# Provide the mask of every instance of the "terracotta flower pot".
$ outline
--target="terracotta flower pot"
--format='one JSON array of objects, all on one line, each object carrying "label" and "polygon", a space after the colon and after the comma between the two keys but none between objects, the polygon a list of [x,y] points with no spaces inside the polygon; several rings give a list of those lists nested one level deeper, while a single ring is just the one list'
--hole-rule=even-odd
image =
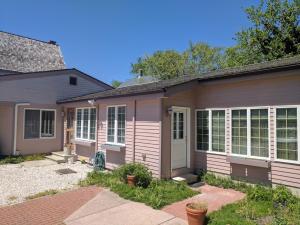
[{"label": "terracotta flower pot", "polygon": [[135,176],[131,175],[127,175],[127,182],[129,186],[135,186]]},{"label": "terracotta flower pot", "polygon": [[203,225],[205,221],[205,217],[207,212],[207,209],[196,209],[190,208],[190,204],[192,203],[188,203],[186,206],[186,210],[188,219],[188,224],[191,225]]}]

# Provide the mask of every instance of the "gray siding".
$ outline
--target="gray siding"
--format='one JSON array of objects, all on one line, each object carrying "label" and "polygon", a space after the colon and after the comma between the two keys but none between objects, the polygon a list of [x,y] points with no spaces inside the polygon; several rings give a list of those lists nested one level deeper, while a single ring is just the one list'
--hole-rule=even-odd
[{"label": "gray siding", "polygon": [[[54,103],[58,100],[86,94],[94,92],[99,91],[105,90],[104,85],[103,87],[96,83],[82,77],[74,73],[74,74],[53,75],[49,76],[38,77],[34,77],[23,79],[9,79],[0,81],[0,101],[23,102],[37,103],[44,104],[50,104]],[[77,85],[73,86],[69,84],[69,77],[71,76],[77,77]]]}]

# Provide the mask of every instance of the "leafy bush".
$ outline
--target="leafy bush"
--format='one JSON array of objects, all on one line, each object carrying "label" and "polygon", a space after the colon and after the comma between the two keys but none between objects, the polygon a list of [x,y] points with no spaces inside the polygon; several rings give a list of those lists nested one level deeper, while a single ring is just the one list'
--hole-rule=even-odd
[{"label": "leafy bush", "polygon": [[145,188],[148,187],[152,180],[152,174],[146,166],[142,164],[138,163],[128,163],[130,164],[126,164],[117,169],[114,173],[118,174],[124,182],[127,182],[127,175],[131,175],[135,176],[135,181],[137,186]]},{"label": "leafy bush", "polygon": [[273,196],[273,200],[275,204],[279,204],[285,206],[289,204],[291,204],[295,203],[297,199],[296,198],[291,192],[290,190],[283,186],[277,186],[274,190]]},{"label": "leafy bush", "polygon": [[267,188],[259,185],[257,185],[253,187],[248,189],[247,194],[247,198],[252,199],[250,200],[261,201],[271,201],[273,197],[273,192],[271,188]]}]

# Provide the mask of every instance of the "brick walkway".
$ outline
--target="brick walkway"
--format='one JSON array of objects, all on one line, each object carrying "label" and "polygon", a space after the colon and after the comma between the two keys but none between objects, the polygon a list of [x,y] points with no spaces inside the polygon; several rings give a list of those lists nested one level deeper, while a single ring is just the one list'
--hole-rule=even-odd
[{"label": "brick walkway", "polygon": [[201,194],[195,196],[191,198],[178,202],[172,204],[163,208],[162,210],[175,216],[181,218],[185,220],[187,220],[187,218],[185,208],[186,204],[192,202],[199,201],[206,202],[208,205],[208,213],[218,210],[223,206],[240,200],[244,198],[246,194],[230,189],[225,189],[212,186],[208,185],[203,185],[205,186],[200,187]]},{"label": "brick walkway", "polygon": [[62,193],[52,196],[47,196],[32,200],[19,204],[4,207],[0,208],[0,224],[11,225],[54,225],[63,224],[63,221],[76,210],[78,209],[88,201],[97,195],[101,190],[99,187],[84,187],[86,188],[81,188],[67,192]]}]

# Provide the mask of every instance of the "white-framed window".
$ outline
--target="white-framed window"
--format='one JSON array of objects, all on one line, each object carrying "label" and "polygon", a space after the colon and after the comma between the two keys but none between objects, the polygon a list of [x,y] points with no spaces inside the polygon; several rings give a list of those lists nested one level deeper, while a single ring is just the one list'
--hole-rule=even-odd
[{"label": "white-framed window", "polygon": [[270,159],[270,149],[269,118],[269,107],[251,107],[247,108],[243,108],[231,109],[231,155],[243,156],[253,158]]},{"label": "white-framed window", "polygon": [[96,108],[92,107],[88,107],[90,108],[76,108],[76,139],[91,141],[95,141],[96,139]]},{"label": "white-framed window", "polygon": [[25,109],[24,114],[24,139],[48,138],[54,138],[55,136],[56,111],[55,109]]},{"label": "white-framed window", "polygon": [[206,109],[204,110],[196,110],[196,149],[199,151],[207,151],[211,152],[225,154],[225,127],[226,129],[225,122],[225,109]]},{"label": "white-framed window", "polygon": [[125,139],[126,111],[126,106],[122,105],[120,106],[108,106],[107,109],[107,143],[118,144],[124,145],[125,143]]},{"label": "white-framed window", "polygon": [[300,136],[300,106],[279,106],[275,108],[276,120],[275,124],[276,130],[275,142],[276,150],[275,154],[276,156],[276,160],[281,161],[293,162],[300,163],[300,142],[299,144]]}]

